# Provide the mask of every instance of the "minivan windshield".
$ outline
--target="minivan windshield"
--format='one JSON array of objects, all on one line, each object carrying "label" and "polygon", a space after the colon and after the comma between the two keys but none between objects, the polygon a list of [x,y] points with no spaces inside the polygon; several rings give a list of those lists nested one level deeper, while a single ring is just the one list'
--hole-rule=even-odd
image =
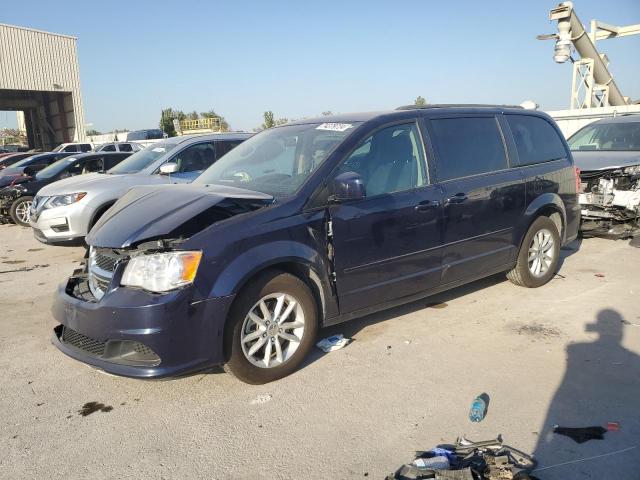
[{"label": "minivan windshield", "polygon": [[108,174],[121,174],[136,173],[142,170],[151,164],[162,155],[164,155],[176,147],[177,143],[170,143],[157,143],[150,146],[133,154],[126,159],[107,171]]},{"label": "minivan windshield", "polygon": [[594,150],[605,151],[640,151],[640,122],[630,122],[628,123],[612,123],[592,124],[583,128],[570,137],[567,141],[572,151]]},{"label": "minivan windshield", "polygon": [[263,131],[247,140],[229,152],[201,174],[193,183],[228,185],[266,193],[277,198],[294,194],[314,171],[325,161],[331,151],[351,133],[361,122],[347,123],[313,123],[282,126]]},{"label": "minivan windshield", "polygon": [[52,178],[62,172],[66,168],[77,161],[77,157],[66,157],[55,162],[49,166],[38,172],[37,172],[35,176],[37,180]]}]

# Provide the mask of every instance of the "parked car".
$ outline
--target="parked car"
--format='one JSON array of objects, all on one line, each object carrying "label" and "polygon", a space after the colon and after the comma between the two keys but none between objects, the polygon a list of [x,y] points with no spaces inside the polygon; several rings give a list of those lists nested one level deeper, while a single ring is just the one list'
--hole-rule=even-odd
[{"label": "parked car", "polygon": [[29,150],[29,147],[25,145],[17,144],[8,144],[2,146],[2,150],[6,152],[16,153],[25,152]]},{"label": "parked car", "polygon": [[16,183],[18,183],[29,177],[33,176],[36,172],[43,169],[62,158],[72,155],[68,152],[48,152],[29,156],[19,161],[0,171],[0,188]]},{"label": "parked car", "polygon": [[136,152],[143,149],[143,146],[137,143],[133,142],[111,142],[100,145],[95,151],[98,152]]},{"label": "parked car", "polygon": [[126,138],[126,142],[135,141],[139,141],[159,139],[163,139],[164,135],[163,131],[159,129],[149,129],[145,130],[141,130],[128,132]]},{"label": "parked car", "polygon": [[221,156],[250,136],[250,134],[228,134],[222,135],[188,136],[169,138],[148,148],[135,153],[118,165],[108,171],[106,175],[90,174],[82,177],[66,179],[42,188],[34,199],[30,213],[30,223],[34,230],[35,237],[42,242],[62,245],[80,243],[94,224],[127,190],[136,185],[189,182],[193,180]]},{"label": "parked car", "polygon": [[159,377],[181,374],[223,363],[242,381],[261,384],[293,373],[314,344],[317,329],[423,297],[503,271],[514,284],[539,288],[556,274],[561,246],[577,237],[579,214],[576,191],[577,175],[568,146],[553,120],[544,113],[514,108],[431,107],[306,119],[259,133],[212,165],[191,185],[142,186],[128,191],[98,222],[85,239],[91,251],[85,271],[78,271],[58,289],[52,312],[61,325],[55,328],[54,344],[66,354],[112,373],[133,377]]},{"label": "parked car", "polygon": [[24,152],[20,153],[11,153],[4,155],[0,155],[0,172],[6,168],[19,161],[23,159],[34,155],[34,152]]},{"label": "parked car", "polygon": [[56,152],[61,152],[82,153],[88,152],[93,149],[93,145],[90,143],[63,143],[51,151]]},{"label": "parked car", "polygon": [[635,235],[640,227],[640,114],[599,120],[584,127],[569,138],[568,142],[580,172],[581,182],[579,201],[582,207],[582,219],[581,230],[583,235],[588,236],[600,235],[615,238],[625,238]]},{"label": "parked car", "polygon": [[33,198],[42,187],[62,179],[82,174],[94,172],[104,172],[113,167],[129,156],[132,152],[103,152],[99,153],[88,153],[69,156],[58,161],[38,172],[33,176],[20,178],[11,185],[0,189],[0,223],[10,221],[22,226],[29,226],[29,219],[30,209]]}]

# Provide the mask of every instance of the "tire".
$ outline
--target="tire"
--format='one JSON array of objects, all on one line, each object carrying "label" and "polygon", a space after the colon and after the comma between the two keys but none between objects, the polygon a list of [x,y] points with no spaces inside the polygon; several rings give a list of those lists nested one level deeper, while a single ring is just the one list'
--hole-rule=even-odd
[{"label": "tire", "polygon": [[[513,283],[520,286],[531,288],[539,287],[550,281],[556,273],[559,264],[560,246],[560,236],[555,223],[549,217],[539,216],[531,225],[522,242],[515,267],[507,273],[507,278]],[[529,260],[532,254],[533,259]],[[551,240],[552,244],[547,243]]]},{"label": "tire", "polygon": [[33,198],[32,196],[24,196],[15,200],[12,204],[10,208],[10,215],[13,221],[18,225],[26,227],[30,226],[29,223],[29,212]]},{"label": "tire", "polygon": [[[229,320],[225,329],[224,345],[227,361],[224,369],[245,383],[254,384],[264,384],[284,377],[294,372],[299,366],[313,346],[317,334],[318,322],[317,306],[311,291],[303,281],[293,275],[278,271],[269,271],[259,276],[243,289],[234,302],[229,315]],[[279,313],[274,319],[274,313]]]}]

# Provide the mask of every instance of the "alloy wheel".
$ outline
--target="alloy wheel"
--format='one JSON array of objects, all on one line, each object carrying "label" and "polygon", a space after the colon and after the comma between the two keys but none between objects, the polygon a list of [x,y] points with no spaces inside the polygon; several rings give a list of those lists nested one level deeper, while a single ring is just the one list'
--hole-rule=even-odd
[{"label": "alloy wheel", "polygon": [[265,296],[256,303],[249,311],[242,325],[240,340],[244,355],[252,364],[261,368],[271,368],[279,366],[287,362],[299,347],[305,332],[305,315],[299,301],[291,295],[283,293],[274,293]]},{"label": "alloy wheel", "polygon": [[529,246],[528,255],[528,264],[529,270],[534,277],[543,277],[553,263],[555,254],[553,234],[548,229],[541,229],[534,235]]}]

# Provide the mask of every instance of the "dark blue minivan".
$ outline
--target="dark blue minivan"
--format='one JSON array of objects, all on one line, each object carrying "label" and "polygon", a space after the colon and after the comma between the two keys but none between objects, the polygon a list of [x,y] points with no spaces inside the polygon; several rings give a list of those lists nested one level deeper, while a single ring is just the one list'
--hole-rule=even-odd
[{"label": "dark blue minivan", "polygon": [[261,132],[234,149],[208,168],[193,184],[139,187],[130,190],[99,220],[85,240],[91,248],[87,264],[58,289],[52,312],[61,324],[55,328],[54,343],[68,355],[111,373],[141,378],[171,376],[222,364],[245,383],[265,383],[292,373],[313,346],[318,328],[358,317],[501,272],[517,285],[536,288],[550,281],[558,266],[561,246],[577,237],[579,219],[576,186],[579,181],[569,149],[554,121],[546,114],[514,107],[442,105],[302,120]]}]

